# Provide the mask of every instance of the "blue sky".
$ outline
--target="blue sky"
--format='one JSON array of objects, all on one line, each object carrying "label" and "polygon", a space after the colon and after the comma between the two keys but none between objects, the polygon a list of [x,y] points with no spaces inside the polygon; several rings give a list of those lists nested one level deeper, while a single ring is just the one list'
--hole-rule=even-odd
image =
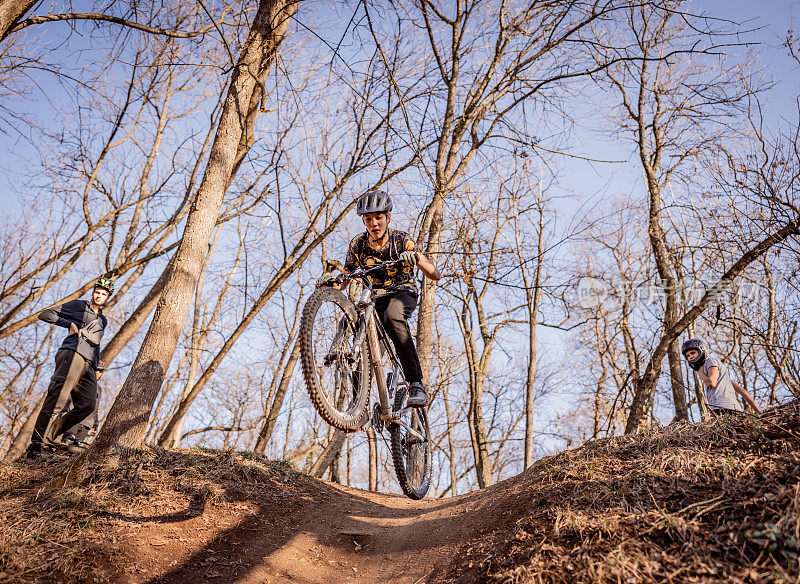
[{"label": "blue sky", "polygon": [[[750,38],[757,40],[760,46],[731,48],[730,52],[743,58],[755,53],[759,61],[757,65],[771,70],[776,83],[764,100],[768,120],[779,123],[781,118],[792,119],[796,113],[794,100],[799,89],[798,72],[781,46],[792,23],[800,23],[800,3],[779,0],[744,1],[707,0],[695,2],[694,7],[716,17],[746,23],[749,28],[758,29]],[[601,204],[609,195],[634,193],[641,188],[640,173],[634,164],[628,165],[569,163],[562,189],[568,193],[581,193],[571,202],[565,202],[560,211],[564,228],[571,223],[570,217],[583,214],[596,204]],[[0,211],[7,213],[19,207],[19,179],[27,170],[33,150],[14,130],[3,126],[0,130],[0,149],[4,154],[0,159]],[[32,91],[30,101],[12,103],[9,107],[20,108],[41,120],[53,119],[56,125],[70,89],[53,84],[51,75],[41,72],[34,76],[39,88]],[[575,145],[573,152],[607,158],[627,158],[626,147],[606,141],[595,140],[590,143]],[[68,31],[67,23],[53,23],[38,27],[31,39],[49,46],[56,46]],[[564,335],[544,329],[541,334],[542,344],[555,355],[565,355]],[[318,12],[306,21],[302,9],[298,16],[301,21],[310,25],[321,14],[327,12],[325,3],[318,0],[313,5]],[[77,68],[81,61],[95,59],[89,50],[88,45],[83,51],[74,53],[74,64]],[[347,239],[338,235],[336,241]]]},{"label": "blue sky", "polygon": [[[759,30],[751,36],[761,45],[753,49],[758,52],[759,65],[773,70],[776,84],[765,100],[768,117],[774,120],[782,117],[791,119],[795,112],[793,99],[799,86],[797,72],[792,70],[793,64],[781,46],[789,29],[800,20],[800,3],[784,0],[744,1],[702,0],[694,3],[695,8],[716,17],[745,23],[747,27]],[[0,151],[5,152],[0,165],[0,209],[11,210],[17,207],[18,172],[25,167],[26,160],[33,153],[14,127],[4,126],[0,129]],[[7,104],[13,109],[18,108],[42,120],[57,119],[60,113],[60,104],[68,97],[63,86],[54,84],[52,75],[43,72],[32,74],[39,89],[33,89],[31,99]],[[68,29],[67,23],[51,23],[37,27],[31,39],[38,43],[50,46],[58,46]],[[600,169],[585,168],[586,177],[578,177],[578,183],[603,185],[607,177],[600,177]],[[77,68],[82,59],[93,59],[87,46],[74,54],[74,63]],[[327,12],[325,2],[314,2],[315,15]],[[749,49],[734,47],[731,52],[744,56]],[[301,22],[304,18],[302,11],[297,15]]]}]

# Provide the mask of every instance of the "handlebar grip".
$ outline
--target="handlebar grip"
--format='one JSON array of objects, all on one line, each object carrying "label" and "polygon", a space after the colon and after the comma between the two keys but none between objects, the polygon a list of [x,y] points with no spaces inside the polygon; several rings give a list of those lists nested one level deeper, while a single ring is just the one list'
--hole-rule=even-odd
[{"label": "handlebar grip", "polygon": [[324,263],[324,273],[328,274],[336,270],[344,272],[344,266],[337,260],[326,259]]}]

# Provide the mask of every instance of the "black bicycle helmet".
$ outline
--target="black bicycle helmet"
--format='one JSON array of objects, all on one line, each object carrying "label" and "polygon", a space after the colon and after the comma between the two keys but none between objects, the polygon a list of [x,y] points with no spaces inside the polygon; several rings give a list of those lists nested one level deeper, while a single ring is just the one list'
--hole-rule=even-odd
[{"label": "black bicycle helmet", "polygon": [[101,277],[94,283],[94,288],[102,288],[108,291],[110,297],[114,292],[114,281],[109,278]]},{"label": "black bicycle helmet", "polygon": [[697,370],[702,366],[708,355],[708,350],[705,342],[701,339],[689,339],[683,343],[681,351],[685,358],[686,354],[689,350],[696,350],[700,353],[696,360],[688,360],[689,364],[693,369]]},{"label": "black bicycle helmet", "polygon": [[390,195],[384,191],[369,191],[362,194],[357,203],[356,210],[359,216],[372,213],[387,213],[392,211],[392,200]]}]

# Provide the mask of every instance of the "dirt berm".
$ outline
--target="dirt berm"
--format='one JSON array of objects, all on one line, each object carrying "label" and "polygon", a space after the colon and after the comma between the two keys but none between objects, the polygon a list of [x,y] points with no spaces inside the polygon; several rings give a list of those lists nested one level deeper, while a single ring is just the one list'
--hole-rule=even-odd
[{"label": "dirt berm", "polygon": [[189,451],[143,451],[117,472],[95,473],[90,482],[57,490],[42,489],[58,461],[2,466],[0,476],[0,582],[229,583],[387,583],[410,584],[462,582],[799,582],[798,557],[800,550],[800,407],[796,402],[759,416],[725,419],[694,426],[677,425],[633,438],[606,439],[542,460],[521,475],[482,491],[447,499],[416,501],[347,488],[308,478],[283,465],[245,455]]}]

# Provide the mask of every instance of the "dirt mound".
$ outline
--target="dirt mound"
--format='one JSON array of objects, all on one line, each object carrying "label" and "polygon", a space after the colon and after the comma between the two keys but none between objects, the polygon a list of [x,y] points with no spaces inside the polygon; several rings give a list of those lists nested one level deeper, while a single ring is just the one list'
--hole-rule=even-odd
[{"label": "dirt mound", "polygon": [[144,451],[114,473],[98,473],[87,484],[47,491],[39,489],[53,473],[53,463],[0,467],[0,580],[7,582],[256,583],[388,582],[405,584],[471,582],[797,582],[800,547],[800,407],[796,403],[754,418],[731,418],[694,426],[680,425],[639,437],[598,441],[541,461],[520,476],[485,490],[450,499],[418,501],[355,490],[308,478],[283,465],[243,455],[193,451]]}]

